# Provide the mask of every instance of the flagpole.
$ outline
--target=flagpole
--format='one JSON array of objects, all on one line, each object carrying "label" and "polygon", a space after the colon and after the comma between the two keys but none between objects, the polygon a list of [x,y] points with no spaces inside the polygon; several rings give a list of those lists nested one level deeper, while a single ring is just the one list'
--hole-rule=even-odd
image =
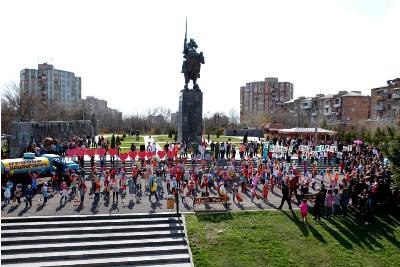
[{"label": "flagpole", "polygon": [[183,52],[185,55],[186,50],[187,36],[187,16],[186,18],[185,27],[185,31],[184,46]]}]

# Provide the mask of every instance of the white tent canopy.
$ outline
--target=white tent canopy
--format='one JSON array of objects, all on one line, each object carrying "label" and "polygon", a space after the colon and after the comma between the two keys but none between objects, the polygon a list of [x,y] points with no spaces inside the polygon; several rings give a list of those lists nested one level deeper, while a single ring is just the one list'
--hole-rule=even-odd
[{"label": "white tent canopy", "polygon": [[[282,134],[311,134],[315,133],[315,128],[291,128],[289,129],[280,129],[278,132]],[[320,134],[335,135],[338,134],[334,131],[324,129],[320,128],[317,128],[317,133]]]}]

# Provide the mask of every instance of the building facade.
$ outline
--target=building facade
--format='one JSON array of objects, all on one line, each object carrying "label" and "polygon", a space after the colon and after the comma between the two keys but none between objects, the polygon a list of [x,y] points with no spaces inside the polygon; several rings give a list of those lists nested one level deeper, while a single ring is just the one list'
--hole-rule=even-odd
[{"label": "building facade", "polygon": [[370,109],[371,97],[366,95],[362,95],[361,92],[355,92],[353,91],[341,96],[341,113],[337,115],[342,123],[347,123],[351,124],[357,122],[364,121],[370,119]]},{"label": "building facade", "polygon": [[321,126],[323,124],[334,127],[341,125],[351,124],[370,119],[370,97],[366,95],[362,95],[360,91],[354,91],[350,92],[344,91],[340,91],[336,94],[319,94],[313,97],[301,97],[279,104],[279,108],[272,122],[281,123],[286,127],[313,127],[317,124]]},{"label": "building facade", "polygon": [[245,86],[240,87],[240,122],[249,126],[259,126],[259,123],[265,118],[272,115],[279,108],[281,103],[288,101],[293,98],[293,84],[289,82],[279,82],[277,78],[265,78],[265,80],[261,81],[246,83]]},{"label": "building facade", "polygon": [[263,121],[258,120],[260,113],[263,119],[269,119],[273,123],[279,123],[286,127],[312,127],[316,125],[325,125],[331,128],[356,129],[368,129],[370,130],[383,125],[392,126],[400,120],[400,78],[387,81],[387,85],[382,87],[371,89],[371,96],[361,94],[361,91],[340,91],[335,94],[318,94],[313,97],[300,97],[293,100],[293,84],[278,82],[278,78],[267,78],[262,82],[256,82],[248,83],[240,88],[240,121],[248,126],[260,126]]},{"label": "building facade", "polygon": [[87,96],[86,99],[84,99],[85,104],[88,106],[92,113],[100,114],[104,114],[108,112],[107,101],[105,100],[100,99],[96,98],[93,96]]},{"label": "building facade", "polygon": [[99,99],[93,96],[87,96],[86,99],[82,99],[81,102],[85,107],[85,111],[89,114],[95,114],[99,124],[99,128],[102,129],[118,128],[118,127],[122,120],[122,112],[118,111],[117,109],[113,109],[107,106],[107,100]]},{"label": "building facade", "polygon": [[400,78],[388,81],[386,86],[371,89],[371,104],[370,109],[371,113],[371,117],[373,120],[396,121],[400,119]]},{"label": "building facade", "polygon": [[71,106],[77,104],[81,98],[81,78],[77,76],[72,72],[55,69],[53,65],[45,63],[38,65],[38,69],[23,69],[20,73],[20,88],[36,95],[45,103],[49,105],[56,104],[63,106]]}]

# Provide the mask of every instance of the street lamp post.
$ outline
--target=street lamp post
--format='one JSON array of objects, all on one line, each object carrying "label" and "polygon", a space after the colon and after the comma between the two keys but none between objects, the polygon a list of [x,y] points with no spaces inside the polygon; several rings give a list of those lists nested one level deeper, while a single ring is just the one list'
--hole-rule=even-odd
[{"label": "street lamp post", "polygon": [[314,139],[314,143],[317,144],[318,134],[318,122],[319,116],[318,107],[316,106],[315,105],[313,109],[316,114],[315,121],[315,128]]}]

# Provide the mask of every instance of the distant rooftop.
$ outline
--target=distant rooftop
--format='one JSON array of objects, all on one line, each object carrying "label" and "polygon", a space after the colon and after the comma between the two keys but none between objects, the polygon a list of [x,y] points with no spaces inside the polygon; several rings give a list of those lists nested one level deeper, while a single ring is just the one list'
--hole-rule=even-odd
[{"label": "distant rooftop", "polygon": [[329,99],[334,97],[334,95],[332,94],[327,94],[329,95],[325,95],[320,98],[322,99]]},{"label": "distant rooftop", "polygon": [[368,96],[360,93],[362,92],[358,91],[353,91],[344,95],[341,96],[344,97],[351,97],[358,96],[364,97]]}]

